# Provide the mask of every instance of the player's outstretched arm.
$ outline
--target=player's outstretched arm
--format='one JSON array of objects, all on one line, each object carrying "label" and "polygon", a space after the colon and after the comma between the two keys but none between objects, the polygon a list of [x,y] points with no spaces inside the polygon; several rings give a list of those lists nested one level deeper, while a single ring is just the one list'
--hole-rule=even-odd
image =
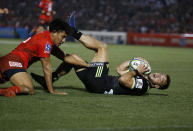
[{"label": "player's outstretched arm", "polygon": [[84,67],[82,68],[87,67],[91,66],[89,65],[91,64],[86,63],[82,58],[75,54],[67,54],[64,60],[58,67],[55,72],[55,75],[56,73],[58,78],[63,76],[64,75],[65,75],[70,72],[71,69],[75,66]]},{"label": "player's outstretched arm", "polygon": [[65,62],[69,64],[76,65],[77,66],[88,67],[91,65],[85,62],[87,61],[84,60],[79,56],[75,54],[67,54],[64,59],[64,63]]},{"label": "player's outstretched arm", "polygon": [[52,74],[51,67],[50,58],[42,58],[40,59],[41,61],[44,73],[45,80],[47,85],[47,87],[50,93],[55,94],[60,94],[65,95],[68,93],[64,92],[57,92],[53,89],[52,78]]},{"label": "player's outstretched arm", "polygon": [[59,47],[55,46],[53,46],[51,53],[53,55],[59,59],[63,61],[65,59],[66,53],[65,55],[64,51],[62,51]]}]

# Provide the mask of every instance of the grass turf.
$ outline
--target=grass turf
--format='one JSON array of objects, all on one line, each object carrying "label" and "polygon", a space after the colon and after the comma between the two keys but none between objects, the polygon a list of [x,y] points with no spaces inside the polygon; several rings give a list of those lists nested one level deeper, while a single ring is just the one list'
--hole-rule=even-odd
[{"label": "grass turf", "polygon": [[[170,131],[189,131],[193,130],[193,67],[192,69],[193,61],[193,50],[185,48],[157,47],[144,46],[108,45],[110,68],[109,75],[116,75],[116,67],[122,62],[135,56],[141,56],[149,60],[153,72],[161,72],[170,74],[172,79],[170,89],[162,91],[154,89],[150,90],[148,95],[144,96],[109,95],[95,94],[87,93],[83,85],[78,79],[73,71],[68,74],[55,83],[54,86],[57,91],[66,91],[70,94],[66,96],[52,95],[43,91],[39,85],[33,81],[35,88],[36,95],[24,95],[18,96],[12,99],[4,97],[0,97],[0,131],[22,131],[26,130],[31,131],[82,131],[86,130],[90,131],[110,131],[127,130],[142,131],[146,130],[151,131],[161,131],[165,130]],[[61,46],[61,47],[65,52],[78,54],[85,59],[89,61],[93,58],[93,52],[85,48],[81,44],[71,43],[67,43]],[[7,53],[17,46],[15,43],[21,40],[10,40],[4,39],[0,41],[0,56],[1,56]],[[36,63],[28,69],[29,74],[31,72],[42,74],[41,65],[40,63]],[[53,70],[60,64],[60,61],[53,57],[51,57]],[[9,82],[0,86],[1,87],[7,87],[11,85]]]}]

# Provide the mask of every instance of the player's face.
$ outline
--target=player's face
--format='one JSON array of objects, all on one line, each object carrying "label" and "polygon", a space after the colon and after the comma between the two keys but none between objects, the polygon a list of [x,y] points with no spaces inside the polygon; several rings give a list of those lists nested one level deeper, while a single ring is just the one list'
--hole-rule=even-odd
[{"label": "player's face", "polygon": [[162,86],[166,84],[167,82],[167,76],[165,74],[157,73],[153,73],[148,76],[149,79],[153,84]]},{"label": "player's face", "polygon": [[58,46],[59,46],[65,42],[66,40],[67,33],[66,35],[65,31],[61,32],[55,32],[54,36],[55,36],[53,40],[54,44]]}]

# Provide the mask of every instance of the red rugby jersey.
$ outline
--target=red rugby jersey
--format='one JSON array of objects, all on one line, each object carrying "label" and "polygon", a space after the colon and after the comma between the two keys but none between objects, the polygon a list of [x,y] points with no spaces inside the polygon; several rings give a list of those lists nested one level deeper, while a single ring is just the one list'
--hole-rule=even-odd
[{"label": "red rugby jersey", "polygon": [[52,41],[50,32],[49,31],[46,31],[39,33],[31,37],[24,41],[17,47],[10,53],[12,53],[20,57],[23,61],[23,63],[26,70],[28,66],[28,62],[34,57],[50,57],[50,54],[51,50],[54,45]]}]

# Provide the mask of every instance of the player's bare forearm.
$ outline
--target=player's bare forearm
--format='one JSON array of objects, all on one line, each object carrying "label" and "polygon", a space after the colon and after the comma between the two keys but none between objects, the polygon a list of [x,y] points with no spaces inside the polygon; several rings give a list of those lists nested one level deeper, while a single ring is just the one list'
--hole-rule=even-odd
[{"label": "player's bare forearm", "polygon": [[117,72],[120,76],[128,72],[129,70],[128,69],[130,62],[130,60],[129,60],[127,61],[126,61],[120,64],[117,68]]},{"label": "player's bare forearm", "polygon": [[41,58],[40,61],[41,59],[44,74],[45,79],[47,86],[48,89],[50,93],[53,93],[54,91],[52,83],[52,73],[51,69],[50,58]]},{"label": "player's bare forearm", "polygon": [[43,68],[45,79],[47,86],[48,89],[50,93],[54,94],[65,95],[68,93],[64,92],[57,92],[53,89],[52,76],[52,72],[51,67],[50,58],[42,58],[39,60],[41,60]]}]

